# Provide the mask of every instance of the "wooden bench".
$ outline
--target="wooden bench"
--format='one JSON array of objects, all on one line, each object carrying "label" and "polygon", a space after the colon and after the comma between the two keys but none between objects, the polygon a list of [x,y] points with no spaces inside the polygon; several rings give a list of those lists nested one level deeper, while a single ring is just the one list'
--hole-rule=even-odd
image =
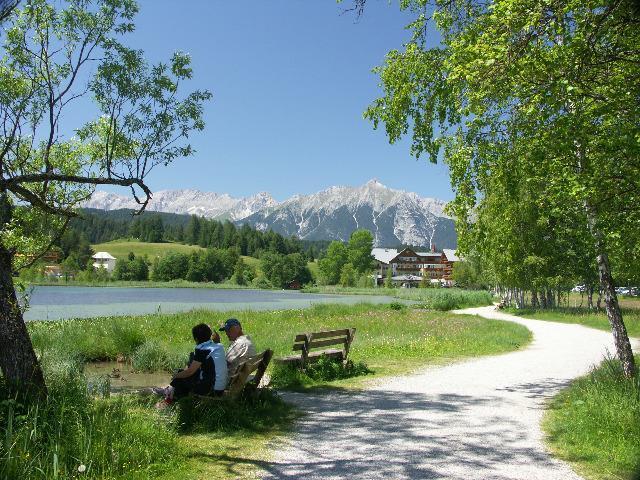
[{"label": "wooden bench", "polygon": [[[260,383],[269,364],[273,354],[272,350],[268,349],[263,352],[255,356],[251,357],[239,365],[234,375],[230,376],[228,386],[222,397],[204,395],[192,394],[192,396],[202,399],[213,400],[220,399],[225,397],[234,399],[238,397],[243,391],[247,387],[252,390],[257,390]],[[248,377],[255,372],[253,378]]]},{"label": "wooden bench", "polygon": [[[246,386],[257,389],[271,360],[273,354],[272,350],[268,349],[263,352],[255,356],[251,357],[243,363],[239,365],[234,375],[230,376],[228,388],[225,391],[225,396],[236,398],[243,390]],[[248,378],[254,373],[253,379]]]},{"label": "wooden bench", "polygon": [[[296,354],[277,359],[281,363],[299,363],[304,366],[308,363],[316,361],[323,355],[330,357],[343,362],[347,360],[350,347],[355,335],[356,328],[345,329],[299,334],[294,339],[293,351],[300,351],[300,355]],[[341,348],[325,348],[339,345]]]}]

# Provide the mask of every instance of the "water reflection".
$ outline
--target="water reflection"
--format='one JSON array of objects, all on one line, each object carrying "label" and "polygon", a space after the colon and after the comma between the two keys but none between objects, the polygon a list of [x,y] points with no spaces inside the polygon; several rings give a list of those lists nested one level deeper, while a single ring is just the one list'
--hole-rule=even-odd
[{"label": "water reflection", "polygon": [[100,382],[107,376],[109,379],[111,392],[125,392],[129,393],[136,392],[156,386],[164,386],[168,384],[171,379],[171,374],[167,372],[136,372],[129,363],[110,361],[108,362],[95,362],[86,364],[84,370],[90,385]]}]

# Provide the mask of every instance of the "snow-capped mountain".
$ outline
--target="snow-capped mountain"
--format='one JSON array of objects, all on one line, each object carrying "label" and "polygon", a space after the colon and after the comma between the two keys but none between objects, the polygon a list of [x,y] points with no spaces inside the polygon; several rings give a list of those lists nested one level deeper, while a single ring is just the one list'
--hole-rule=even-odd
[{"label": "snow-capped mountain", "polygon": [[[260,210],[277,205],[276,201],[266,192],[262,192],[250,197],[234,198],[226,194],[220,194],[213,192],[203,192],[196,190],[164,190],[155,192],[147,208],[150,211],[156,211],[183,214],[193,214],[209,218],[228,219],[235,221],[240,220]],[[123,196],[102,191],[96,191],[84,207],[106,210],[127,209],[135,209],[139,207],[130,196]]]},{"label": "snow-capped mountain", "polygon": [[[428,246],[432,243],[438,248],[456,248],[456,238],[453,221],[443,213],[446,202],[432,198],[423,198],[414,193],[388,188],[374,179],[359,187],[334,186],[314,194],[301,196],[297,195],[279,204],[267,192],[244,198],[234,198],[228,195],[194,190],[168,190],[155,192],[149,205],[148,210],[184,214],[195,214],[210,218],[231,220],[238,224],[247,223],[257,228],[265,230],[270,228],[279,233],[310,240],[347,240],[353,231],[359,228],[369,229],[374,234],[376,246],[395,246],[402,243],[418,246]],[[135,203],[128,197],[97,191],[84,207],[108,210],[136,207]]]},{"label": "snow-capped mountain", "polygon": [[422,246],[433,244],[439,248],[456,248],[456,240],[453,221],[443,213],[446,202],[431,198],[423,198],[414,193],[391,189],[372,179],[361,187],[331,187],[315,194],[304,196],[295,196],[275,206],[261,210],[243,219],[241,223],[247,223],[259,229],[271,229],[285,235],[296,235],[300,238],[312,240],[332,239],[347,240],[354,230],[364,228],[373,232],[376,246],[393,246],[401,243]]}]

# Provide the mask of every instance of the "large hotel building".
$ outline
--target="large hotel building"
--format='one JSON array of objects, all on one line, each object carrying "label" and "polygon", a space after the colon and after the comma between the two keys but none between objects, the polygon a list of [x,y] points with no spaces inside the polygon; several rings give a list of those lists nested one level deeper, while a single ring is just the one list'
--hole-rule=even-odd
[{"label": "large hotel building", "polygon": [[433,282],[448,286],[453,286],[452,270],[454,263],[459,260],[453,249],[445,249],[441,252],[417,252],[410,248],[400,250],[385,248],[373,248],[372,254],[377,264],[377,284],[383,284],[390,268],[393,283],[405,286],[416,286],[426,278]]}]

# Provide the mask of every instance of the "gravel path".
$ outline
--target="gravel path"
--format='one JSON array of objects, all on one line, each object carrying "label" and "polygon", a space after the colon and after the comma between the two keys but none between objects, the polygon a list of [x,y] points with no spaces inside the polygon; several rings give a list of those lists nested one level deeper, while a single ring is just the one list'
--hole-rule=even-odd
[{"label": "gravel path", "polygon": [[433,367],[416,374],[377,384],[362,392],[336,392],[320,394],[287,394],[285,398],[306,412],[292,437],[275,446],[276,453],[273,461],[262,465],[262,478],[385,479],[480,479],[573,480],[581,478],[565,463],[551,457],[545,450],[539,425],[546,401],[574,378],[587,372],[589,367],[601,361],[607,350],[614,352],[610,334],[576,325],[529,320],[495,311],[493,306],[456,311],[520,323],[534,333],[533,343],[524,350],[496,356],[469,360],[442,367]]}]

